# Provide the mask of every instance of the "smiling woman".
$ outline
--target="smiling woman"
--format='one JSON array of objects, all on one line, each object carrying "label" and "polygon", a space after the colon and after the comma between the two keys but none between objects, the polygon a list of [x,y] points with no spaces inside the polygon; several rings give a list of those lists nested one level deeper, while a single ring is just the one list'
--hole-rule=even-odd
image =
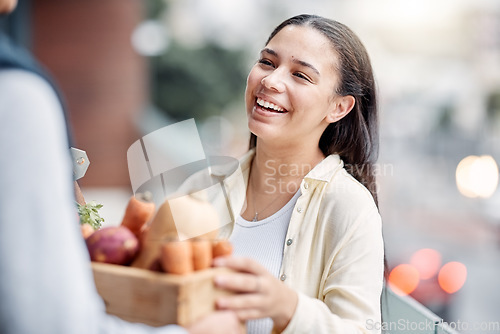
[{"label": "smiling woman", "polygon": [[241,319],[248,320],[248,333],[367,333],[366,320],[380,321],[380,298],[383,282],[384,261],[381,221],[377,206],[374,174],[370,172],[377,156],[378,136],[375,85],[369,58],[363,45],[350,29],[335,21],[313,15],[300,15],[284,21],[273,31],[248,76],[245,96],[248,125],[251,132],[250,150],[240,161],[246,184],[245,189],[235,188],[228,190],[229,199],[247,197],[235,223],[225,226],[220,235],[233,241],[236,256],[216,259],[215,265],[232,267],[240,273],[217,277],[216,282],[220,287],[241,293],[218,300],[218,308],[235,310]]}]

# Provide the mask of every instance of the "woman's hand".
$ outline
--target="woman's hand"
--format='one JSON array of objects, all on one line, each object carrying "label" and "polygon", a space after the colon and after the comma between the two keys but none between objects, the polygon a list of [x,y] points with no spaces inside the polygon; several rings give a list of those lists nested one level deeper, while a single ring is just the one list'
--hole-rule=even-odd
[{"label": "woman's hand", "polygon": [[273,320],[275,330],[280,332],[285,329],[294,314],[297,304],[298,297],[296,292],[287,286],[272,275],[262,266],[252,259],[241,257],[219,257],[214,260],[214,266],[219,267],[228,267],[240,273],[219,275],[215,277],[215,283],[217,287],[238,293],[234,295],[221,297],[217,299],[216,304],[219,309],[225,309],[234,311],[240,319],[244,321],[254,319],[269,317]]},{"label": "woman's hand", "polygon": [[196,322],[192,325],[187,328],[189,334],[242,334],[244,326],[239,320],[235,313],[230,311],[218,311],[204,317]]}]

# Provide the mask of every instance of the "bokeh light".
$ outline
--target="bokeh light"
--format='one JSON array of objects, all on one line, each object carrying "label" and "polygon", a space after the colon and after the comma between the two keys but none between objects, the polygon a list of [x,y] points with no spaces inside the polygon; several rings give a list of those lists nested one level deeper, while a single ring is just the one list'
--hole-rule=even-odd
[{"label": "bokeh light", "polygon": [[410,260],[410,264],[418,270],[420,278],[424,280],[429,279],[435,276],[438,272],[440,268],[442,259],[441,254],[437,251],[433,249],[425,248],[419,250],[413,254]]},{"label": "bokeh light", "polygon": [[465,265],[459,262],[449,262],[444,265],[439,272],[438,277],[438,281],[441,288],[446,292],[450,294],[454,293],[461,289],[465,283],[467,276],[467,270]]},{"label": "bokeh light", "polygon": [[401,295],[407,295],[413,292],[417,288],[420,279],[419,275],[419,271],[413,266],[409,264],[401,264],[392,269],[389,275],[388,283],[391,288],[396,294]]},{"label": "bokeh light", "polygon": [[131,38],[132,45],[138,53],[144,56],[158,56],[165,52],[169,44],[169,39],[166,30],[162,23],[154,20],[148,20],[141,23],[133,32]]},{"label": "bokeh light", "polygon": [[483,198],[487,198],[491,197],[497,188],[499,178],[498,171],[498,167],[494,159],[490,155],[477,156],[471,155],[463,159],[458,165],[456,171],[456,181],[458,189],[462,195],[472,198],[480,197]]}]

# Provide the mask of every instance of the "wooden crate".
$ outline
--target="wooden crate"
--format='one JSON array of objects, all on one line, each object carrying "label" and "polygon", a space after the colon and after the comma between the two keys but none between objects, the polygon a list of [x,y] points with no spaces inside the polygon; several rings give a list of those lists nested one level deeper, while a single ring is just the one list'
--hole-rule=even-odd
[{"label": "wooden crate", "polygon": [[176,324],[187,326],[201,317],[215,310],[215,298],[228,293],[214,287],[213,278],[215,274],[230,271],[223,268],[212,268],[185,275],[174,275],[155,272],[143,269],[92,262],[92,266],[96,285],[98,292],[105,302],[107,313],[112,314],[131,322],[139,322],[154,326],[160,326],[168,324]]}]

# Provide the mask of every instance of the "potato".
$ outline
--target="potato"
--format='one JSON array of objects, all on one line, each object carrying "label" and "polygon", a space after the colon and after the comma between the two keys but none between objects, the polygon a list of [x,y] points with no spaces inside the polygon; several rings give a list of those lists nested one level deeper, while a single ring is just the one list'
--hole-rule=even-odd
[{"label": "potato", "polygon": [[135,235],[127,228],[123,226],[119,226],[115,227],[105,227],[96,231],[86,239],[87,247],[92,261],[106,263],[123,265],[127,265],[134,259],[138,252],[139,248],[139,242]]}]

